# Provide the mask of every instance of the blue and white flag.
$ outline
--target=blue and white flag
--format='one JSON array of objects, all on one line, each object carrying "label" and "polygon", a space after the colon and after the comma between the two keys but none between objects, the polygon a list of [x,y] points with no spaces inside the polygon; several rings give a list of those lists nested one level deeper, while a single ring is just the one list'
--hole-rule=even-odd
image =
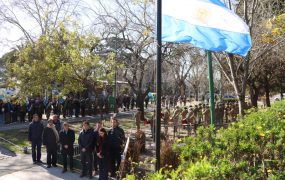
[{"label": "blue and white flag", "polygon": [[187,42],[191,43],[195,46],[201,48],[213,51],[225,51],[229,53],[238,54],[245,57],[251,47],[251,40],[248,26],[243,20],[232,11],[227,8],[224,3],[219,0],[162,0],[162,41],[167,42]]}]

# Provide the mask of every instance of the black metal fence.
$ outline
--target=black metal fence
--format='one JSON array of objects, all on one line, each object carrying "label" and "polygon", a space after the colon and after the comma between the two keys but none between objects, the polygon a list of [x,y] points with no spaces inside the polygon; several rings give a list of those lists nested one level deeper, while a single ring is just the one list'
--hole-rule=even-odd
[{"label": "black metal fence", "polygon": [[[78,144],[74,144],[74,154],[73,165],[74,167],[72,168],[80,170],[82,169],[80,158],[80,151],[79,146]],[[64,165],[63,164],[63,159],[60,148],[59,149],[57,154],[58,164]],[[67,160],[69,163],[69,159],[67,156]],[[68,165],[70,164],[68,163],[67,163]]]}]

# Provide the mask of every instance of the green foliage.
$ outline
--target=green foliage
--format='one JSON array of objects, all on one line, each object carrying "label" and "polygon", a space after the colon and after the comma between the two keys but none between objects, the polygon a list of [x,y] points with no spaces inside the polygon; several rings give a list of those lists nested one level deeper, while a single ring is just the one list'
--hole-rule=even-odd
[{"label": "green foliage", "polygon": [[268,32],[265,32],[267,33],[261,35],[262,37],[262,41],[266,43],[268,43],[275,44],[278,37],[280,37],[284,36],[285,32],[285,13],[284,13],[270,19],[266,22],[266,27]]},{"label": "green foliage", "polygon": [[78,34],[79,30],[76,24],[72,27],[72,31],[67,30],[64,23],[61,23],[57,29],[51,29],[49,35],[42,35],[34,44],[30,43],[20,50],[17,55],[17,60],[14,62],[8,63],[8,67],[10,78],[10,86],[18,86],[23,94],[39,95],[43,94],[46,90],[59,89],[64,94],[71,92],[79,92],[87,88],[93,90],[104,85],[104,83],[111,83],[114,75],[114,69],[117,64],[116,64],[113,53],[103,55],[95,54],[91,49],[100,42],[100,39],[90,34],[84,35]]},{"label": "green foliage", "polygon": [[181,143],[175,145],[174,149],[179,153],[180,157],[181,163],[177,169],[170,171],[162,171],[149,175],[147,179],[162,179],[160,177],[174,179],[284,179],[285,161],[284,150],[285,152],[285,102],[282,101],[275,104],[270,108],[260,111],[253,111],[237,122],[231,124],[228,128],[216,130],[214,127],[199,128],[197,132],[197,137],[188,137],[183,139]]},{"label": "green foliage", "polygon": [[[5,141],[1,139],[0,141],[0,145],[12,152],[16,154],[21,153],[22,153],[22,147],[30,147],[30,143],[28,141],[28,137],[27,139],[28,134],[28,130],[26,129],[23,129],[19,130],[13,130],[1,131],[0,133],[0,137],[1,137],[19,146],[16,146],[12,144],[8,143]],[[17,147],[20,146],[21,148]]]}]

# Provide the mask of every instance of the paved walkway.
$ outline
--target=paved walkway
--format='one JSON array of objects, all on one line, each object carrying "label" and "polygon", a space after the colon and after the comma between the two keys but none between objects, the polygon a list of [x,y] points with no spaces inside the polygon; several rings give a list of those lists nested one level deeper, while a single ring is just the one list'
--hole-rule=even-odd
[{"label": "paved walkway", "polygon": [[[79,179],[79,173],[73,173],[69,172],[69,171],[63,174],[62,173],[62,168],[59,167],[55,168],[54,167],[50,168],[46,168],[46,164],[40,165],[36,165],[32,164],[32,160],[31,155],[17,155],[19,156],[9,158],[4,160],[0,160],[0,180],[56,180],[61,179],[74,180]],[[85,180],[90,179],[88,178],[82,178],[80,179]],[[92,179],[98,179],[98,175]],[[46,155],[44,154],[41,156],[45,157]],[[45,161],[45,159],[42,160]]]}]

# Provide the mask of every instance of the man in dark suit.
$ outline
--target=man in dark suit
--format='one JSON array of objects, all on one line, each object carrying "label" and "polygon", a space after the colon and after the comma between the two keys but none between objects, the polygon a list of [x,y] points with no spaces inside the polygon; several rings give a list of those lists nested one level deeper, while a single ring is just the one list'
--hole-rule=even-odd
[{"label": "man in dark suit", "polygon": [[43,135],[43,145],[47,146],[46,147],[47,153],[47,168],[50,168],[52,164],[53,167],[57,167],[56,162],[57,164],[57,145],[59,141],[59,135],[56,129],[54,123],[53,125],[53,120],[49,119],[48,122],[47,127],[44,128]]},{"label": "man in dark suit", "polygon": [[33,122],[30,123],[29,128],[28,135],[28,139],[32,146],[32,156],[33,162],[34,164],[38,163],[42,163],[41,158],[41,154],[42,136],[44,128],[44,125],[40,122],[39,117],[37,114],[34,114],[33,117]]},{"label": "man in dark suit", "polygon": [[63,169],[62,173],[65,173],[67,170],[67,156],[69,157],[70,163],[70,171],[74,172],[73,171],[73,158],[74,150],[73,146],[75,139],[75,135],[74,131],[69,128],[69,125],[66,121],[63,125],[63,129],[60,131],[59,138],[60,136],[61,151],[63,158]]},{"label": "man in dark suit", "polygon": [[92,166],[93,154],[92,154],[94,149],[93,142],[93,138],[94,138],[93,134],[93,130],[91,129],[88,121],[84,121],[83,124],[83,130],[80,132],[78,140],[79,148],[80,146],[81,155],[82,171],[80,176],[81,178],[87,175],[88,172],[88,174],[90,179],[92,179]]},{"label": "man in dark suit", "polygon": [[121,161],[121,156],[123,149],[123,148],[125,141],[125,134],[123,129],[119,127],[119,123],[116,117],[111,117],[112,127],[109,131],[108,134],[108,138],[110,145],[110,150],[111,176],[114,177],[116,176],[116,172],[120,169],[119,168]]}]

